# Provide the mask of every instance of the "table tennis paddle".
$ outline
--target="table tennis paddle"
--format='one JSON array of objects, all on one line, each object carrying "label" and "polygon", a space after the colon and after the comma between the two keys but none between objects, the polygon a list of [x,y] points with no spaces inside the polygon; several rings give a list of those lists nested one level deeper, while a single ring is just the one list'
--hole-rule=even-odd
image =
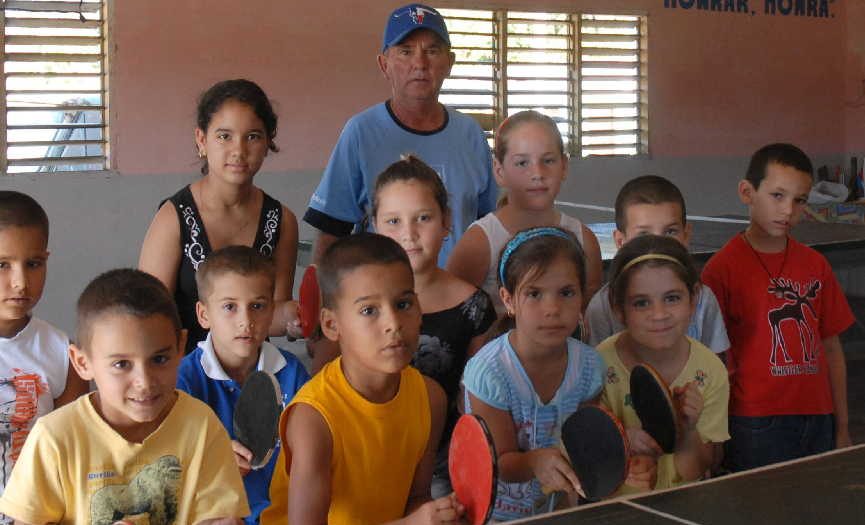
[{"label": "table tennis paddle", "polygon": [[580,408],[566,419],[562,427],[562,443],[587,500],[596,501],[613,494],[624,482],[628,476],[629,456],[629,444],[624,428],[616,417],[604,407],[593,405],[587,405]]},{"label": "table tennis paddle", "polygon": [[677,437],[677,415],[670,389],[657,371],[649,365],[643,363],[634,366],[630,374],[630,390],[633,407],[641,422],[643,430],[653,438],[665,453],[674,453]]},{"label": "table tennis paddle", "polygon": [[305,339],[309,339],[316,329],[319,323],[320,306],[321,300],[315,265],[310,265],[305,269],[299,289],[298,316],[300,321],[302,334]]},{"label": "table tennis paddle", "polygon": [[465,508],[465,520],[471,525],[481,525],[487,522],[492,512],[495,499],[497,479],[497,458],[492,438],[483,419],[476,415],[464,414],[458,419],[451,436],[448,459],[448,466],[451,484],[458,500]]},{"label": "table tennis paddle", "polygon": [[259,469],[267,464],[277,444],[279,419],[283,408],[281,390],[276,379],[272,374],[262,371],[255,371],[246,379],[237,402],[234,408],[233,421],[233,427],[235,438],[253,454],[250,464],[252,469]]}]

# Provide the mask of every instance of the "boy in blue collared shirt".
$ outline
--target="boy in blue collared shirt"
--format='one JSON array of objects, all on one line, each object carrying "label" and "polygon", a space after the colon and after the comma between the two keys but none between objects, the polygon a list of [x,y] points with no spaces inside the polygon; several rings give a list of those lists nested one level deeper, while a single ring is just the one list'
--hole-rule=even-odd
[{"label": "boy in blue collared shirt", "polygon": [[249,524],[257,523],[261,511],[269,505],[269,488],[279,448],[261,469],[252,470],[250,464],[252,453],[235,439],[233,424],[234,409],[246,378],[255,370],[272,373],[281,387],[283,405],[287,404],[298,390],[309,378],[308,373],[294,355],[278,348],[266,340],[274,311],[273,297],[275,278],[273,263],[249,247],[231,246],[212,253],[198,269],[196,276],[200,299],[196,306],[199,323],[210,331],[206,339],[182,361],[179,369],[177,387],[208,404],[215,412],[231,437],[236,460],[242,476],[252,514],[245,521]]}]

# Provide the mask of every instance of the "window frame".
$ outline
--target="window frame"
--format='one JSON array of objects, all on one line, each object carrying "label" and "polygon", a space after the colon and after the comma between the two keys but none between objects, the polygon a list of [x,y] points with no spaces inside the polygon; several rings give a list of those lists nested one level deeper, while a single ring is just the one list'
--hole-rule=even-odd
[{"label": "window frame", "polygon": [[[0,90],[0,176],[84,173],[109,171],[111,166],[110,143],[109,79],[110,19],[110,0],[58,1],[5,0],[0,10],[0,19],[3,59],[0,63],[3,81]],[[34,35],[36,42],[28,44],[26,36],[16,45],[39,45],[38,38],[43,37],[47,41],[61,42],[65,38],[72,41],[67,45],[98,45],[98,51],[79,53],[79,60],[55,60],[59,64],[76,62],[81,63],[98,64],[98,71],[81,73],[40,71],[26,72],[7,72],[7,43],[14,37],[7,35],[7,21],[11,19],[25,20],[29,17],[7,17],[7,11],[21,11],[38,14],[67,13],[99,13],[98,24],[88,18],[86,28],[98,28],[97,35],[77,37],[73,35]],[[51,102],[45,111],[61,112],[65,111],[100,112],[100,123],[74,122],[69,123],[61,122],[41,123],[35,120],[9,125],[9,112],[17,110],[8,104],[9,92],[20,92],[26,95],[97,94],[101,102],[97,105],[85,104],[77,105]],[[98,78],[98,88],[61,89],[30,89],[18,90],[9,88],[9,78],[24,78],[30,76],[38,79],[57,78]],[[9,140],[10,130],[54,130],[55,136],[50,140]],[[29,156],[20,159],[10,158],[9,152],[12,147],[46,147],[41,156]],[[56,146],[68,147],[85,146],[85,156],[49,156],[49,149]],[[101,138],[87,138],[87,130],[101,129]],[[25,23],[12,27],[51,28],[53,24],[31,25]],[[56,133],[64,129],[71,129],[69,137],[58,139]],[[101,147],[102,153],[94,155],[86,151],[89,146]],[[44,61],[32,58],[28,61],[49,63],[61,53],[52,53],[56,56]],[[30,55],[52,55],[50,51],[33,51]],[[14,170],[15,166],[33,167],[34,171]],[[82,138],[74,138],[72,134],[81,131],[86,135]],[[92,55],[96,60],[80,59],[85,55]],[[57,17],[52,20],[73,20],[77,19]],[[9,54],[23,52],[10,50]],[[56,27],[63,27],[65,23],[61,22]],[[42,9],[25,9],[38,6]],[[70,23],[65,26],[75,29]],[[53,19],[50,15],[43,19]]]},{"label": "window frame", "polygon": [[[540,15],[559,15],[567,18],[569,30],[567,90],[569,94],[567,125],[569,132],[563,134],[569,154],[574,158],[649,158],[649,153],[648,54],[648,14],[644,11],[622,10],[539,9],[532,6],[501,6],[485,5],[476,7],[454,2],[443,2],[441,6],[446,23],[452,18],[456,19],[450,10],[461,10],[491,13],[493,45],[490,49],[494,56],[492,61],[493,103],[486,111],[492,110],[492,115],[465,111],[478,120],[491,143],[493,132],[505,118],[508,111],[513,111],[513,104],[509,105],[507,84],[509,79],[508,72],[508,36],[507,25],[510,13],[536,13]],[[635,21],[628,25],[626,20],[614,24],[636,26],[637,34],[633,36],[637,46],[631,54],[636,54],[636,62],[622,62],[633,65],[637,73],[630,75],[619,75],[621,79],[636,82],[635,89],[628,91],[638,98],[634,103],[620,103],[619,108],[636,107],[636,115],[624,117],[598,117],[597,121],[610,121],[611,130],[589,131],[584,129],[585,122],[592,119],[583,115],[583,83],[592,76],[583,74],[583,66],[590,62],[581,60],[586,49],[582,24],[584,16],[635,17]],[[611,136],[611,142],[595,145],[597,149],[607,147],[612,150],[617,146],[612,137],[615,133],[616,120],[622,121],[629,120],[636,122],[636,128],[631,130],[620,130],[625,134],[635,134],[634,144],[621,144],[620,148],[631,146],[635,148],[635,153],[584,154],[585,150],[593,146],[584,143],[584,139],[591,136]],[[446,96],[460,90],[448,89],[446,81],[441,94]]]}]

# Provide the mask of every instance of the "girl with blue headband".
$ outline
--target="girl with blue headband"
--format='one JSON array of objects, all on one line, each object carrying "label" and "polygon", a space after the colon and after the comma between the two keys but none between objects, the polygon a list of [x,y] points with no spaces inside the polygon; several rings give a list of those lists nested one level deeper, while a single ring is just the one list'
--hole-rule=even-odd
[{"label": "girl with blue headband", "polygon": [[503,521],[525,517],[548,510],[549,501],[542,487],[575,495],[580,492],[580,483],[559,445],[562,423],[583,403],[596,401],[603,388],[603,361],[592,348],[570,337],[581,320],[581,308],[586,279],[586,265],[583,250],[572,234],[560,228],[542,227],[522,231],[506,244],[498,264],[499,295],[515,327],[486,345],[467,364],[463,379],[466,395],[466,411],[480,415],[488,423],[498,457],[499,478],[493,519]]}]

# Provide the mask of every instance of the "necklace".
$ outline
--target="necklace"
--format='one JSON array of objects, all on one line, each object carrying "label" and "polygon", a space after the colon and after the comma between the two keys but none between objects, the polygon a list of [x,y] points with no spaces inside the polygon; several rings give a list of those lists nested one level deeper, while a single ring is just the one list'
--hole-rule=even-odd
[{"label": "necklace", "polygon": [[785,237],[785,246],[784,248],[782,262],[777,274],[773,276],[764,262],[762,258],[753,246],[747,236],[747,232],[743,232],[742,235],[746,243],[769,278],[770,282],[774,282],[782,275],[788,254],[789,237]]}]

